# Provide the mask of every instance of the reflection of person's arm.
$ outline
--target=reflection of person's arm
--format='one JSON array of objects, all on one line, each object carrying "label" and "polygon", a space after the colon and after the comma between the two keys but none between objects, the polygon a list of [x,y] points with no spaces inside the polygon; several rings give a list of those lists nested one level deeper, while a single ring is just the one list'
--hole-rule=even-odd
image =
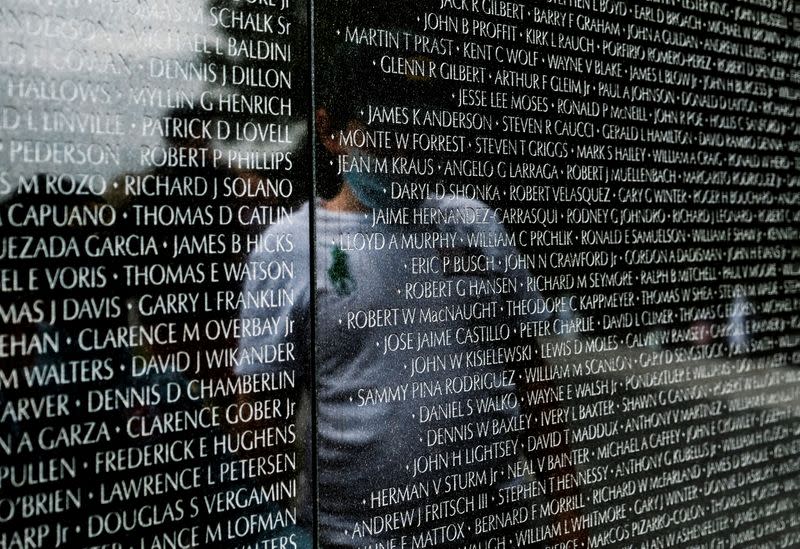
[{"label": "reflection of person's arm", "polygon": [[[273,336],[269,336],[242,338],[238,343],[240,354],[269,345],[281,346],[285,349],[291,349],[292,360],[273,364],[251,363],[236,369],[233,374],[238,376],[255,375],[272,372],[277,375],[286,372],[294,372],[295,388],[283,390],[276,394],[263,393],[257,394],[237,394],[237,400],[239,406],[257,401],[271,401],[278,399],[285,403],[288,398],[294,402],[294,413],[289,417],[284,414],[279,416],[271,415],[263,420],[237,424],[232,426],[235,431],[242,432],[255,429],[265,429],[271,427],[281,427],[295,421],[302,394],[302,386],[305,381],[308,368],[306,346],[310,345],[307,334],[307,316],[304,311],[294,308],[280,314],[279,333]],[[293,333],[285,334],[285,322],[292,326]],[[286,405],[281,405],[280,410],[286,412]]]},{"label": "reflection of person's arm", "polygon": [[[273,373],[275,377],[293,373],[294,387],[248,394],[236,394],[236,402],[242,411],[262,405],[268,412],[263,418],[245,423],[239,422],[229,426],[230,436],[254,438],[256,433],[267,433],[251,452],[242,447],[230,459],[276,460],[293,455],[295,467],[286,467],[281,471],[250,479],[246,482],[250,488],[295,480],[297,489],[294,494],[273,500],[269,505],[269,510],[294,508],[300,511],[299,524],[290,532],[302,536],[311,506],[307,468],[309,461],[304,453],[308,448],[307,434],[302,424],[300,407],[308,404],[307,398],[302,398],[307,380],[309,349],[312,343],[309,338],[310,328],[309,294],[310,266],[304,248],[295,248],[290,251],[262,251],[251,255],[247,260],[256,277],[247,277],[242,289],[246,304],[239,309],[239,317],[243,324],[257,322],[264,326],[265,322],[270,322],[270,328],[262,330],[243,330],[243,337],[236,341],[240,363],[232,369],[231,376],[260,376]],[[287,224],[271,227],[266,233],[279,231],[284,234],[291,232],[296,235],[295,242],[302,239],[307,226]],[[292,271],[283,271],[283,276],[258,276],[263,270],[258,266],[263,263],[293,266]],[[281,351],[262,361],[255,357],[279,346]],[[250,307],[246,306],[248,296],[252,297]],[[263,300],[268,306],[260,306]]]},{"label": "reflection of person's arm", "polygon": [[[260,252],[252,255],[246,260],[253,264],[273,262],[293,265],[293,275],[274,278],[269,276],[246,280],[243,290],[245,296],[263,296],[273,302],[280,303],[277,307],[267,309],[253,306],[240,308],[240,319],[244,322],[276,322],[277,329],[262,330],[259,334],[250,330],[237,342],[240,360],[243,356],[254,357],[268,348],[281,349],[280,355],[286,356],[288,360],[262,363],[254,360],[242,361],[234,370],[233,375],[240,376],[273,373],[277,375],[287,372],[294,373],[295,387],[275,393],[243,394],[236,395],[239,406],[277,399],[283,403],[281,415],[271,415],[263,420],[233,425],[232,429],[239,434],[254,430],[283,428],[295,422],[306,372],[308,352],[309,303],[307,290],[310,277],[310,265],[306,264],[305,254],[293,252],[277,253]],[[286,413],[286,400],[294,402],[294,412],[290,417]],[[268,231],[288,232],[277,226]],[[295,430],[295,435],[299,437],[300,433]]]}]

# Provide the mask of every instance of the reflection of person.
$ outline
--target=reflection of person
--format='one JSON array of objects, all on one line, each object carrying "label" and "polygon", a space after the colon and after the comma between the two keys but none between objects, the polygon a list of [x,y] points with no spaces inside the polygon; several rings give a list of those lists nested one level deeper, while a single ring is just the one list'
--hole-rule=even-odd
[{"label": "reflection of person", "polygon": [[[532,350],[535,344],[510,335],[515,323],[503,306],[505,299],[535,299],[539,293],[527,287],[527,272],[510,275],[515,290],[501,293],[504,257],[516,251],[510,245],[484,246],[478,235],[489,241],[504,241],[505,229],[497,223],[471,225],[436,213],[486,208],[478,201],[445,197],[392,199],[391,183],[401,176],[376,170],[333,173],[339,158],[369,163],[387,152],[346,147],[344,135],[370,129],[363,123],[365,105],[392,104],[386,82],[357,75],[358,67],[372,67],[371,62],[352,57],[359,54],[342,43],[325,51],[327,74],[318,78],[316,125],[318,136],[317,199],[266,231],[266,241],[277,242],[286,234],[293,235],[280,250],[253,254],[251,261],[286,261],[294,264],[294,277],[249,281],[244,292],[290,296],[273,310],[242,309],[244,319],[271,316],[292,328],[241,339],[240,349],[289,344],[288,364],[244,364],[236,372],[244,376],[287,367],[307,375],[314,371],[316,410],[316,439],[319,546],[327,548],[365,547],[405,536],[410,546],[410,536],[455,522],[473,527],[475,518],[495,513],[494,506],[473,508],[458,517],[448,512],[444,500],[464,496],[478,502],[478,494],[496,494],[499,487],[518,480],[506,477],[506,464],[522,459],[524,432],[478,433],[477,424],[502,424],[533,411],[525,404],[491,406],[504,402],[520,402],[513,368],[533,365]],[[433,213],[434,221],[399,224],[373,223],[374,214],[390,208]],[[490,469],[502,473],[479,486],[464,487],[456,480],[452,493],[436,492],[432,485],[450,474],[461,478]],[[443,503],[440,517],[413,516],[413,524],[387,524],[374,518]],[[479,382],[461,393],[445,391],[445,380]],[[477,540],[511,533],[500,529],[480,536],[465,528],[463,537]],[[444,268],[457,260],[468,266],[460,272]],[[440,539],[437,546],[457,546],[462,539]],[[421,321],[420,313],[431,309],[438,320]],[[415,486],[427,486],[429,493],[403,491]],[[476,450],[490,460],[464,458]],[[305,233],[313,225],[313,250]],[[374,320],[361,324],[357,318],[371,315]],[[491,403],[478,413],[476,402]],[[346,6],[328,6],[347,14]],[[323,25],[337,19],[320,16]]]},{"label": "reflection of person", "polygon": [[[436,391],[434,381],[448,377],[479,376],[488,388],[469,393],[471,399],[499,398],[512,389],[501,376],[502,366],[478,366],[440,373],[417,373],[412,380],[410,368],[418,357],[446,360],[487,347],[474,338],[456,345],[455,333],[463,334],[485,323],[488,329],[501,322],[500,299],[494,295],[461,296],[451,287],[436,299],[415,301],[406,294],[407,285],[418,281],[429,287],[443,287],[456,282],[492,283],[495,272],[462,273],[453,277],[438,267],[445,255],[476,256],[484,253],[493,258],[498,271],[503,248],[488,250],[467,248],[467,239],[473,227],[436,225],[397,225],[372,227],[372,215],[364,212],[383,205],[373,198],[380,179],[359,177],[357,182],[345,183],[333,199],[317,202],[315,212],[315,318],[318,466],[320,543],[325,547],[356,547],[387,539],[386,533],[372,537],[357,527],[360,521],[382,511],[374,506],[371,495],[379,490],[444,476],[444,471],[427,472],[436,466],[427,456],[453,454],[456,448],[493,442],[474,438],[460,445],[428,443],[428,428],[462,434],[478,415],[464,419],[456,416],[467,413],[466,397]],[[310,249],[299,234],[289,255],[295,266],[296,279],[254,284],[245,291],[284,289],[294,294],[294,302],[279,312],[295,323],[293,338],[298,353],[309,349],[311,281],[301,270],[309,261]],[[403,311],[429,308],[466,313],[448,321],[426,325],[403,317]],[[438,245],[425,249],[392,246],[393,237],[408,236],[421,243],[432,233],[444,236]],[[347,235],[372,235],[374,241],[387,243],[380,249],[354,251],[347,248]],[[306,204],[289,222],[269,228],[271,233],[287,232],[309,224],[310,207]],[[353,319],[353,313],[376,311],[388,319],[376,326],[359,329]],[[483,207],[469,201],[427,200],[422,207],[434,209]],[[417,349],[424,337],[434,338],[448,332],[451,344],[433,349]],[[416,277],[411,274],[412,264],[432,261],[438,272]],[[513,411],[497,410],[480,414],[480,421],[507,418]],[[432,394],[419,399],[420,384],[415,399],[413,381],[426,382]],[[421,405],[429,412],[452,417],[438,420],[420,416]],[[241,345],[264,345],[264,338],[243,339]],[[400,502],[399,508],[411,508],[425,501]],[[469,316],[492,315],[481,322]]]},{"label": "reflection of person", "polygon": [[[314,211],[315,240],[313,278],[303,271],[311,262],[311,251],[303,234],[294,234],[292,249],[281,254],[256,254],[251,261],[291,260],[295,267],[295,278],[252,282],[245,291],[285,291],[294,298],[276,313],[294,327],[289,337],[277,330],[274,336],[245,338],[239,343],[245,347],[292,342],[296,367],[310,372],[312,333],[316,350],[318,487],[320,544],[325,547],[356,547],[392,538],[392,532],[370,535],[363,522],[384,512],[384,504],[373,495],[455,473],[485,470],[487,463],[454,465],[450,471],[439,468],[442,461],[468,448],[492,448],[496,455],[492,463],[499,470],[522,456],[521,439],[513,433],[479,435],[476,424],[515,418],[525,406],[499,407],[477,412],[476,402],[499,402],[517,390],[511,367],[530,365],[533,345],[496,334],[513,332],[514,323],[503,306],[504,299],[535,299],[539,293],[526,287],[525,276],[513,280],[516,291],[503,294],[487,289],[500,287],[503,258],[515,250],[508,246],[482,247],[475,242],[479,232],[500,241],[506,232],[498,223],[475,225],[446,221],[429,224],[373,224],[373,211],[396,206],[439,212],[486,208],[481,202],[459,198],[432,198],[401,202],[391,200],[390,179],[383,174],[345,174],[338,190],[330,200],[317,200]],[[360,155],[364,153],[343,148],[325,108],[316,113],[321,144],[332,155]],[[302,231],[310,225],[311,207],[307,203],[288,219],[268,229],[268,236]],[[460,379],[481,380],[469,393],[455,394],[442,390],[445,378]],[[429,308],[448,312],[446,320],[427,324],[407,316]],[[426,504],[425,500],[394,501],[385,511],[409,509]],[[505,348],[514,364],[497,363],[484,351]],[[385,320],[359,325],[355,315],[372,313]],[[459,272],[441,268],[457,259],[472,266]],[[269,366],[254,364],[240,369],[239,374],[256,373]],[[426,341],[447,335],[447,344],[427,346]],[[353,246],[355,235],[362,235],[368,247]],[[509,481],[501,474],[493,484],[494,488]],[[436,295],[417,292],[421,288],[436,288]],[[243,310],[244,317],[257,316],[261,311]],[[422,274],[414,266],[433,265]],[[453,361],[471,357],[458,368]],[[397,245],[400,241],[422,243],[417,245]],[[486,484],[479,489],[495,494]],[[395,535],[414,532],[412,527]]]}]

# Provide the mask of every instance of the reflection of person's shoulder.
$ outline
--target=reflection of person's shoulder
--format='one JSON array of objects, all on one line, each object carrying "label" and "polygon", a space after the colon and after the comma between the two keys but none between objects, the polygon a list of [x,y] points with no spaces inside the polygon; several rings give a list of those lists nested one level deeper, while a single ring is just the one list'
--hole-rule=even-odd
[{"label": "reflection of person's shoulder", "polygon": [[266,259],[277,255],[297,259],[308,255],[310,235],[309,230],[309,204],[305,203],[290,214],[269,226],[260,234],[260,240],[250,259]]}]

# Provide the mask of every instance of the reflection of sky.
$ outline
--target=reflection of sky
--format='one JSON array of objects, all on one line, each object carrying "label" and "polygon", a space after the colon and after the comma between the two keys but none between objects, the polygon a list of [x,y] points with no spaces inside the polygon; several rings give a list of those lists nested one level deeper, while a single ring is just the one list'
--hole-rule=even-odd
[{"label": "reflection of sky", "polygon": [[[13,179],[41,172],[98,172],[109,178],[120,173],[142,171],[139,159],[140,145],[161,143],[160,136],[143,135],[142,118],[162,116],[177,97],[195,97],[212,84],[195,79],[153,77],[151,68],[160,69],[168,59],[170,63],[202,65],[197,49],[221,36],[219,29],[211,26],[205,0],[139,0],[127,1],[59,0],[13,0],[0,8],[0,52],[0,90],[0,105],[6,109],[6,119],[13,122],[18,117],[21,125],[2,128],[3,149],[0,153],[0,171],[11,172]],[[119,145],[119,164],[79,167],[50,163],[11,163],[9,151],[11,139],[54,142],[112,144]],[[71,133],[62,131],[44,132],[41,126],[43,113],[64,112],[70,120],[91,114],[98,115],[101,127],[119,118],[123,135],[93,134],[88,131]],[[48,94],[59,87],[72,97],[78,88],[94,91],[96,99],[69,101],[40,99],[33,90],[44,90]],[[292,141],[296,143],[305,133],[304,124],[291,127]],[[31,91],[26,97],[10,96],[10,89],[19,90],[20,81]],[[249,144],[248,149],[264,150],[263,146]],[[141,101],[140,97],[155,97],[155,102]],[[275,144],[275,151],[286,147]]]}]

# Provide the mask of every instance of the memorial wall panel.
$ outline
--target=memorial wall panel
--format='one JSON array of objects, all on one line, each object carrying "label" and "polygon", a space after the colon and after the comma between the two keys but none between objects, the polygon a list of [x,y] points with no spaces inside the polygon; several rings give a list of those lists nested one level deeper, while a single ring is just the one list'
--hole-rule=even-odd
[{"label": "memorial wall panel", "polygon": [[282,260],[279,252],[308,239],[308,227],[298,225],[264,238],[263,229],[284,217],[311,193],[307,152],[309,100],[307,4],[290,0],[224,2],[215,0],[51,1],[9,1],[0,6],[0,128],[0,276],[2,289],[0,349],[0,548],[83,547],[141,548],[246,546],[273,547],[310,546],[313,499],[309,427],[309,379],[299,375],[303,350],[290,342],[247,341],[304,330],[280,313],[293,294],[248,287],[270,279],[307,277],[310,265]]},{"label": "memorial wall panel", "polygon": [[798,175],[798,3],[789,2],[684,2],[442,0],[395,4],[322,1],[315,3],[318,200],[315,206],[319,529],[322,546],[387,548],[620,547],[799,547],[797,510],[798,297]]},{"label": "memorial wall panel", "polygon": [[418,549],[589,548],[800,548],[800,544],[800,248],[800,4],[795,0],[546,0],[441,0],[384,4],[358,0],[134,0],[5,0],[0,16],[0,548],[164,549],[177,547]]}]

